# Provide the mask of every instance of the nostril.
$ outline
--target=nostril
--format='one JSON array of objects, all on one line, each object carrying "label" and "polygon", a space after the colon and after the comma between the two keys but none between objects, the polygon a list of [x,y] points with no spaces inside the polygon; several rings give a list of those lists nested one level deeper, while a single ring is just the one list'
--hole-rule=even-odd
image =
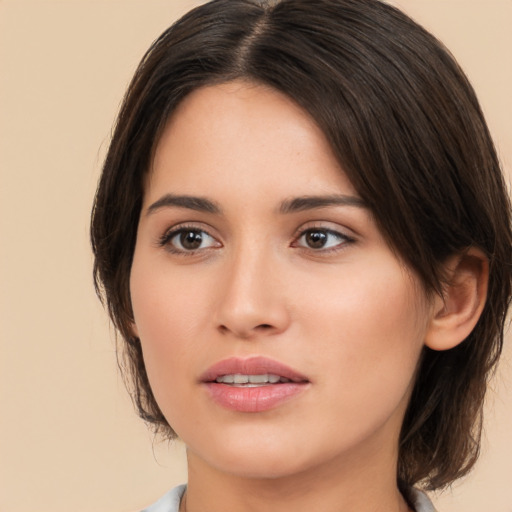
[{"label": "nostril", "polygon": [[223,324],[218,325],[218,330],[223,334],[233,333],[238,337],[246,339],[251,337],[258,332],[262,334],[267,332],[271,332],[275,328],[270,324],[259,324],[249,329],[241,328],[240,329],[232,328]]}]

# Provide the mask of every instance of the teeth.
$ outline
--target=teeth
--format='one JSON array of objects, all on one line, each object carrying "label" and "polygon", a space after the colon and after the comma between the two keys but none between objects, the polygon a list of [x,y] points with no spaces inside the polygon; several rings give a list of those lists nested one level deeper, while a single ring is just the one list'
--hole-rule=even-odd
[{"label": "teeth", "polygon": [[256,384],[257,385],[274,384],[280,382],[290,382],[290,380],[286,378],[273,374],[260,374],[256,375],[234,374],[228,374],[216,378],[216,382],[219,383],[241,385],[246,385],[249,387]]},{"label": "teeth", "polygon": [[249,375],[248,377],[248,381],[251,383],[255,383],[259,384],[264,383],[268,383],[269,381],[268,375],[266,374],[262,375]]}]

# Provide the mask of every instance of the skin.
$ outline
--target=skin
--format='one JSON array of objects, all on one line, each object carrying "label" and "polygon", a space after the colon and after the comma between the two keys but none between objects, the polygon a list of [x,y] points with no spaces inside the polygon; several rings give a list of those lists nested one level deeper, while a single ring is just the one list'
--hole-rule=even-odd
[{"label": "skin", "polygon": [[[154,395],[166,418],[187,446],[190,480],[185,502],[188,511],[351,511],[364,512],[409,510],[396,487],[397,442],[420,354],[434,317],[433,304],[427,300],[416,276],[396,256],[380,234],[368,208],[357,202],[357,194],[338,164],[322,132],[302,109],[281,93],[259,85],[235,82],[196,90],[178,106],[159,141],[145,190],[130,281],[134,318],[134,332],[141,340],[146,368]],[[201,374],[217,361],[234,356],[243,358],[256,355],[273,358],[306,375],[309,381],[302,392],[276,408],[255,414],[228,410],[213,401],[200,381]],[[330,196],[334,194],[352,198],[348,203],[282,213],[282,203],[303,196]],[[222,212],[205,212],[178,205],[153,205],[167,194],[195,196],[213,201]],[[192,230],[203,236],[195,252],[180,245],[180,234]],[[325,247],[311,247],[304,230],[326,239]]]}]

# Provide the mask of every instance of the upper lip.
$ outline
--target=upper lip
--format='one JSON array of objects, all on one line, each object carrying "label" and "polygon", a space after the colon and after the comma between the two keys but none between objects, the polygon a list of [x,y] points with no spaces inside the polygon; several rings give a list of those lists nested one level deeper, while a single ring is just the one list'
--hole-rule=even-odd
[{"label": "upper lip", "polygon": [[233,357],[222,360],[214,364],[201,375],[200,381],[205,382],[212,382],[217,378],[224,375],[238,374],[251,375],[274,374],[294,382],[309,382],[308,378],[286,365],[275,360],[260,356],[245,358]]}]

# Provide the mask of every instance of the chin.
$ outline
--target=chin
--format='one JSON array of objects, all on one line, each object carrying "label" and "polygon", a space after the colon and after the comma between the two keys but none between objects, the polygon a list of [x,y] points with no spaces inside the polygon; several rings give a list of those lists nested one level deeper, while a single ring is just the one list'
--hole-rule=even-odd
[{"label": "chin", "polygon": [[319,445],[306,441],[307,437],[299,439],[290,439],[290,437],[277,436],[273,438],[264,436],[240,437],[236,440],[230,435],[231,439],[216,443],[212,439],[209,449],[205,450],[200,446],[196,452],[193,447],[189,448],[190,452],[203,459],[206,464],[217,471],[244,479],[265,480],[285,480],[289,477],[308,473],[311,469],[315,469],[333,458],[332,447]]},{"label": "chin", "polygon": [[221,439],[206,436],[199,443],[195,443],[191,440],[183,439],[187,447],[189,459],[189,464],[195,460],[200,459],[209,466],[220,472],[243,478],[260,479],[276,479],[281,478],[304,471],[308,465],[303,446],[288,442],[280,436],[275,437],[258,435],[249,436],[238,433],[238,435],[229,435],[225,438]]}]

